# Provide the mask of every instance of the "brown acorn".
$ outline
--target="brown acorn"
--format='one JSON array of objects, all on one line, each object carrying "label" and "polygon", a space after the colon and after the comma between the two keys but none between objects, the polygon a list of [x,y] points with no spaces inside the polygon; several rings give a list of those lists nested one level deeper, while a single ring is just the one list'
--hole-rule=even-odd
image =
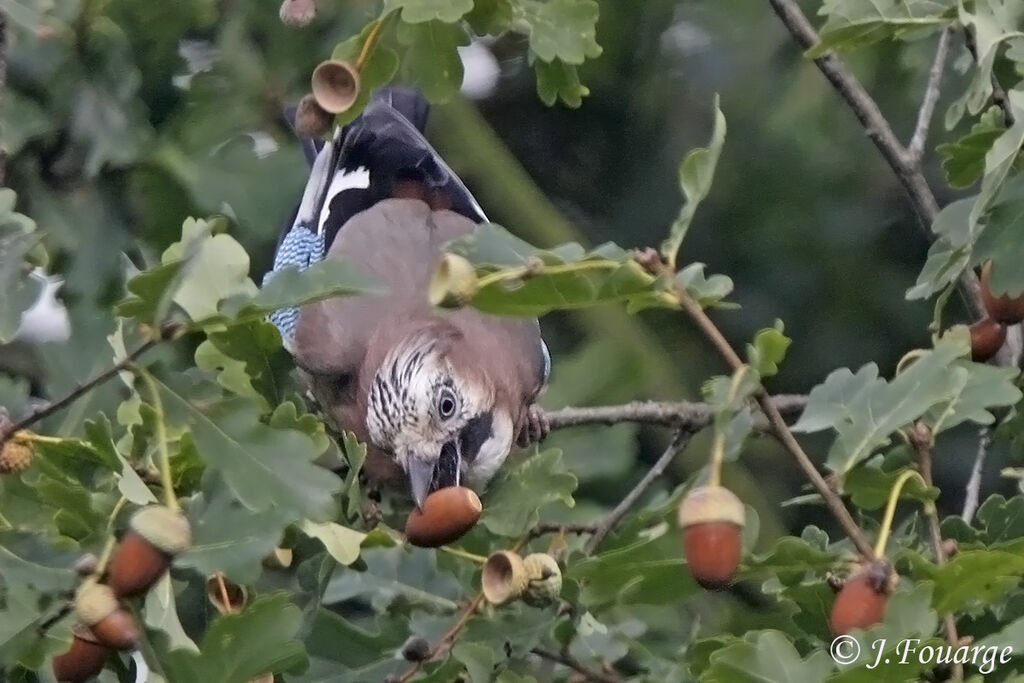
[{"label": "brown acorn", "polygon": [[331,129],[334,120],[334,116],[322,108],[312,94],[307,94],[300,101],[296,109],[295,122],[296,132],[302,136],[311,137],[321,137],[326,135]]},{"label": "brown acorn", "polygon": [[152,505],[141,509],[132,516],[129,530],[120,541],[111,560],[107,581],[118,597],[130,597],[145,593],[165,572],[173,557],[187,549],[191,543],[191,530],[187,518],[180,512],[158,505]]},{"label": "brown acorn", "polygon": [[470,530],[480,517],[482,505],[476,493],[466,487],[446,487],[431,493],[424,502],[422,509],[414,509],[408,516],[405,527],[406,537],[411,544],[422,547],[438,547],[458,539]]},{"label": "brown acorn", "polygon": [[699,487],[688,493],[679,506],[678,513],[679,523],[683,530],[683,541],[685,554],[691,573],[699,584],[710,589],[724,588],[730,584],[740,561],[742,549],[741,540],[745,519],[745,509],[743,503],[730,491],[724,487],[711,485]]},{"label": "brown acorn", "polygon": [[1024,321],[1024,293],[1017,297],[1012,298],[1005,294],[996,297],[991,290],[991,274],[992,264],[988,260],[982,267],[980,282],[981,286],[981,293],[984,305],[990,317],[998,322],[1006,324],[1015,324]]},{"label": "brown acorn", "polygon": [[87,581],[79,589],[75,598],[75,612],[79,619],[90,628],[98,642],[110,648],[121,650],[135,649],[140,636],[138,626],[132,614],[122,607],[114,593],[109,586]]},{"label": "brown acorn", "polygon": [[1004,325],[990,318],[986,317],[970,325],[971,354],[974,361],[979,362],[984,362],[996,355],[1005,342],[1007,335],[1007,330]]},{"label": "brown acorn", "polygon": [[0,450],[0,474],[15,474],[25,471],[30,465],[35,455],[30,440],[18,437],[25,432],[18,432],[6,441]]},{"label": "brown acorn", "polygon": [[866,629],[883,619],[886,605],[895,577],[889,565],[883,560],[878,560],[856,570],[846,581],[836,597],[830,616],[830,625],[834,635],[846,634],[855,628]]},{"label": "brown acorn", "polygon": [[52,662],[52,668],[55,679],[63,683],[82,683],[96,676],[102,671],[109,652],[84,624],[76,623],[72,629],[74,638],[68,651],[54,658]]},{"label": "brown acorn", "polygon": [[347,111],[354,104],[358,97],[360,89],[360,81],[359,74],[353,65],[345,61],[332,59],[321,62],[314,70],[311,79],[311,88],[313,96],[322,109],[332,114],[337,114]]},{"label": "brown acorn", "polygon": [[522,558],[516,552],[503,550],[491,554],[487,559],[483,567],[481,576],[482,592],[489,603],[496,605],[501,605],[522,596],[528,585],[529,577]]}]

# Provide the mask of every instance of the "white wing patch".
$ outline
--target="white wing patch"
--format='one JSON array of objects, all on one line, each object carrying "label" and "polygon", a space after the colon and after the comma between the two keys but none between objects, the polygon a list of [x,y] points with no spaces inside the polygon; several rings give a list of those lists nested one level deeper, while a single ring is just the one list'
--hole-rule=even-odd
[{"label": "white wing patch", "polygon": [[331,181],[322,206],[317,227],[317,234],[322,234],[325,223],[329,216],[331,200],[340,192],[350,189],[367,189],[370,184],[370,173],[365,167],[359,167],[354,170],[335,174]]}]

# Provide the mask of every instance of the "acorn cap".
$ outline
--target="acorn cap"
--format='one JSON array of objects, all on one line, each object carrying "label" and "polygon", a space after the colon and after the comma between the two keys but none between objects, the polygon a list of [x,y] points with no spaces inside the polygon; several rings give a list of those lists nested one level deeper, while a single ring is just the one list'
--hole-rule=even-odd
[{"label": "acorn cap", "polygon": [[430,283],[428,293],[429,299],[433,305],[448,308],[456,308],[466,305],[478,291],[479,285],[475,267],[464,257],[450,253],[444,253],[436,266]]},{"label": "acorn cap", "polygon": [[740,527],[745,526],[745,507],[738,497],[729,490],[720,486],[701,486],[689,492],[682,501],[678,509],[678,519],[681,527],[710,522],[730,522]]},{"label": "acorn cap", "polygon": [[485,597],[491,604],[500,605],[520,597],[526,588],[529,578],[522,559],[518,554],[512,551],[501,550],[491,554],[487,559],[483,567],[481,579],[482,589]]},{"label": "acorn cap", "polygon": [[131,529],[138,533],[156,548],[169,555],[176,555],[191,547],[191,529],[188,521],[184,514],[161,505],[151,505],[137,511],[133,516],[130,522]]},{"label": "acorn cap", "polygon": [[111,614],[120,608],[120,603],[111,588],[105,585],[89,581],[82,584],[76,594],[74,602],[75,612],[81,622],[90,627],[95,625],[102,621]]},{"label": "acorn cap", "polygon": [[562,583],[562,575],[558,564],[552,556],[545,553],[534,553],[528,555],[522,560],[527,573],[528,583],[522,597],[523,601],[532,606],[543,607],[551,604],[558,599],[561,593]]},{"label": "acorn cap", "polygon": [[330,59],[322,62],[315,68],[311,77],[311,88],[313,96],[322,109],[333,114],[342,113],[352,107],[358,97],[360,88],[360,80],[358,72],[352,65],[345,61]]},{"label": "acorn cap", "polygon": [[335,117],[330,113],[323,109],[312,94],[307,94],[302,98],[297,106],[295,117],[295,124],[296,132],[307,137],[322,137],[330,131]]},{"label": "acorn cap", "polygon": [[0,474],[16,474],[28,469],[34,457],[34,450],[29,442],[19,439],[17,433],[5,442],[0,450]]},{"label": "acorn cap", "polygon": [[[243,586],[232,582],[219,572],[207,577],[206,588],[208,600],[221,614],[230,614],[242,610],[248,602],[248,596],[247,589]],[[230,604],[225,604],[224,597],[225,593]],[[223,582],[224,592],[221,591],[221,582]]]},{"label": "acorn cap", "polygon": [[316,8],[314,0],[283,0],[279,10],[279,17],[284,24],[299,27],[305,27],[316,17]]}]

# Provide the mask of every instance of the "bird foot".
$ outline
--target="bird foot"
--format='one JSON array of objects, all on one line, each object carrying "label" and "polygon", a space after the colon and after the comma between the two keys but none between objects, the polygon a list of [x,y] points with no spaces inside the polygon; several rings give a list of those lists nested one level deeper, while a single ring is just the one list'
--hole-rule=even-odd
[{"label": "bird foot", "polygon": [[542,408],[536,404],[531,404],[527,409],[526,418],[517,438],[517,444],[521,447],[526,447],[533,443],[537,443],[543,441],[548,435],[550,431],[550,425],[546,415]]}]

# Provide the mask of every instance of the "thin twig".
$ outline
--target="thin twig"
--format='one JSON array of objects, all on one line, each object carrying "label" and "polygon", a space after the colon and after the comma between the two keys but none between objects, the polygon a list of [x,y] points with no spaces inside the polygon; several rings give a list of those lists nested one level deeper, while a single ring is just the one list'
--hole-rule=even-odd
[{"label": "thin twig", "polygon": [[915,128],[907,148],[907,161],[914,168],[919,170],[930,125],[940,94],[941,83],[949,50],[950,38],[953,30],[953,26],[948,26],[941,32],[933,61],[929,73],[923,99],[919,109]]},{"label": "thin twig", "polygon": [[[457,620],[430,650],[426,657],[416,662],[407,670],[395,679],[396,683],[406,683],[418,673],[424,663],[433,659],[450,647],[466,624],[484,600],[484,594],[480,590],[461,612]],[[524,535],[510,550],[515,553],[527,542],[528,537]]]},{"label": "thin twig", "polygon": [[161,341],[160,339],[150,339],[131,352],[124,358],[94,377],[76,386],[66,395],[59,399],[48,403],[10,426],[0,434],[0,446],[4,443],[9,437],[18,431],[26,428],[65,407],[92,389],[124,370],[143,354]]},{"label": "thin twig", "polygon": [[979,434],[978,446],[970,476],[965,488],[965,497],[961,516],[969,525],[978,507],[984,465],[993,440],[991,427],[985,426],[980,429]]},{"label": "thin twig", "polygon": [[[707,403],[693,402],[671,402],[635,401],[619,405],[588,407],[569,407],[547,412],[546,417],[551,429],[597,424],[610,425],[622,422],[631,422],[661,425],[689,431],[697,431],[709,425],[714,416],[713,409]],[[782,414],[797,416],[806,407],[807,397],[802,395],[779,395],[771,399]],[[768,423],[763,423],[761,427],[766,428]]]},{"label": "thin twig", "polygon": [[[909,433],[909,439],[916,453],[921,477],[929,488],[934,485],[932,470],[932,454],[933,440],[931,430],[921,424],[917,424]],[[944,565],[947,560],[946,552],[943,545],[937,510],[934,502],[929,501],[924,506],[925,516],[937,565]],[[948,642],[954,650],[960,645],[955,619],[951,613],[947,613],[942,616]],[[953,663],[953,680],[963,680],[963,664]]]},{"label": "thin twig", "polygon": [[602,518],[593,534],[588,540],[584,547],[584,552],[590,556],[599,546],[604,539],[649,487],[663,472],[676,455],[684,448],[692,436],[692,432],[680,429],[673,437],[672,441],[655,463],[639,482],[626,495],[615,508]]},{"label": "thin twig", "polygon": [[581,535],[592,534],[597,531],[597,524],[568,524],[548,522],[537,524],[528,534],[529,539],[534,539],[547,534],[558,533],[569,533]]},{"label": "thin twig", "polygon": [[620,683],[621,678],[614,676],[589,668],[567,653],[563,652],[561,653],[546,649],[540,646],[536,646],[530,651],[534,654],[542,658],[547,659],[573,669],[589,681],[597,681],[601,683]]},{"label": "thin twig", "polygon": [[[872,547],[848,511],[839,495],[832,489],[821,475],[795,438],[779,411],[766,392],[762,389],[756,393],[755,397],[772,426],[775,434],[795,459],[847,535],[861,554],[868,558],[874,557]],[[676,288],[676,294],[682,306],[719,353],[734,370],[739,368],[743,362],[722,334],[700,306],[684,290]]]},{"label": "thin twig", "polygon": [[[920,226],[929,240],[934,239],[931,226],[940,209],[924,175],[910,163],[909,156],[874,100],[840,58],[830,51],[814,59],[814,63],[848,105],[905,190],[916,213]],[[819,43],[819,37],[795,0],[767,0],[799,46],[807,49]],[[984,312],[978,280],[972,269],[965,269],[959,277],[958,288],[973,319],[983,318]]]}]

